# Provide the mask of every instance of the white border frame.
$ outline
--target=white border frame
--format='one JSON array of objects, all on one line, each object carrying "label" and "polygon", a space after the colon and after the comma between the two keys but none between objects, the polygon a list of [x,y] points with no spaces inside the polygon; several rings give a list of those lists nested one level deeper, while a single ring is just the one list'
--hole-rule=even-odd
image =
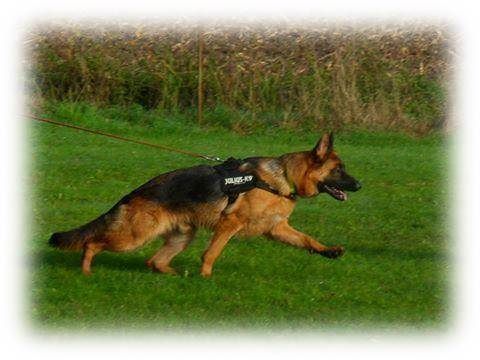
[{"label": "white border frame", "polygon": [[[420,357],[429,359],[478,358],[478,346],[480,330],[479,264],[480,242],[476,225],[480,219],[479,139],[479,69],[478,10],[467,2],[403,0],[399,2],[375,1],[333,1],[321,3],[301,0],[293,1],[187,1],[159,2],[138,0],[133,2],[86,0],[76,3],[64,1],[19,1],[3,6],[1,28],[2,40],[2,88],[1,173],[1,240],[3,244],[1,255],[2,294],[0,298],[2,352],[5,358],[89,358],[110,357],[130,359],[140,356],[214,358],[255,356],[282,359],[307,356],[327,358],[393,358]],[[21,240],[24,234],[23,212],[26,156],[22,113],[20,47],[22,29],[33,21],[51,18],[89,18],[153,17],[159,18],[181,16],[200,18],[227,16],[266,18],[314,16],[334,18],[345,17],[356,19],[395,20],[400,17],[447,20],[457,27],[461,37],[458,66],[457,89],[454,102],[455,114],[459,119],[456,140],[457,148],[452,154],[455,165],[449,176],[455,188],[453,199],[454,212],[455,273],[455,320],[450,331],[443,334],[401,336],[377,334],[327,335],[281,333],[277,335],[247,334],[215,336],[211,333],[197,336],[160,336],[153,334],[138,336],[130,334],[100,337],[82,336],[57,337],[32,333],[22,316],[24,296],[22,287],[23,263]]]}]

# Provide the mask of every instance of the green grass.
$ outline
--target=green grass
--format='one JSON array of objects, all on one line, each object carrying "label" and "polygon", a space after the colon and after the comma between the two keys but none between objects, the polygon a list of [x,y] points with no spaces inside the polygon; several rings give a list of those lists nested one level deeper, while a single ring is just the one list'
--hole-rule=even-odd
[{"label": "green grass", "polygon": [[[446,221],[447,205],[447,147],[443,138],[435,135],[419,139],[393,133],[343,132],[336,137],[336,147],[351,173],[363,182],[363,189],[342,203],[325,195],[309,200],[300,200],[291,218],[293,226],[327,244],[342,244],[348,249],[343,259],[331,260],[263,238],[232,239],[215,265],[213,277],[207,280],[199,276],[202,255],[210,233],[201,231],[189,249],[174,259],[173,265],[181,275],[176,277],[154,274],[143,263],[160,245],[160,239],[132,253],[103,253],[95,258],[92,277],[83,276],[80,269],[80,253],[53,250],[46,245],[51,232],[70,229],[90,220],[106,210],[122,196],[155,175],[172,169],[199,164],[196,159],[35,122],[29,130],[32,157],[30,174],[32,219],[32,235],[28,243],[30,263],[29,291],[31,295],[29,312],[36,326],[58,329],[142,329],[149,328],[164,329],[259,328],[263,329],[296,328],[330,329],[375,328],[440,329],[448,323],[448,302],[449,258]],[[142,124],[115,119],[120,115],[113,110],[109,113],[89,107],[59,104],[47,114],[77,124],[189,150],[226,157],[235,156],[274,155],[311,148],[321,134],[273,129],[249,136],[241,136],[220,128],[199,128],[187,119],[154,117]]]}]

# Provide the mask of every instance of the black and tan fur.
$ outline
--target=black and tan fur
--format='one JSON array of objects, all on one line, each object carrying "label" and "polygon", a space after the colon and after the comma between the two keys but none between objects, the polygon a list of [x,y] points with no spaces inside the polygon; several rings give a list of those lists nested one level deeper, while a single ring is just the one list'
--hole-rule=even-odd
[{"label": "black and tan fur", "polygon": [[313,150],[286,154],[279,157],[260,157],[246,159],[239,170],[253,173],[280,193],[276,194],[257,188],[241,194],[233,203],[229,204],[228,199],[217,184],[210,181],[215,170],[212,166],[202,165],[166,173],[154,178],[123,198],[107,212],[96,219],[74,230],[53,234],[49,241],[51,245],[62,249],[83,250],[82,270],[86,274],[91,274],[91,263],[94,256],[104,250],[119,252],[134,250],[158,236],[165,238],[163,246],[146,262],[152,269],[165,273],[176,273],[170,266],[171,260],[191,243],[198,228],[203,227],[213,229],[213,235],[203,257],[201,274],[206,277],[211,276],[213,263],[233,236],[250,236],[261,235],[332,258],[340,257],[345,252],[342,246],[326,246],[290,226],[288,221],[297,201],[289,196],[294,188],[297,196],[307,198],[326,192],[339,200],[346,200],[345,191],[357,191],[361,185],[346,173],[342,162],[333,149],[333,136],[325,133]]}]

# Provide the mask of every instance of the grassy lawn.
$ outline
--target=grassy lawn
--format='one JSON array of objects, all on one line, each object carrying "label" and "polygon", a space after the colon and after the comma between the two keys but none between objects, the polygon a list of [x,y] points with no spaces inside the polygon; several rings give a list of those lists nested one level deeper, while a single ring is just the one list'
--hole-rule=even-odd
[{"label": "grassy lawn", "polygon": [[[448,318],[448,271],[449,263],[446,219],[447,207],[447,145],[439,135],[418,139],[394,133],[343,132],[336,136],[336,149],[344,160],[348,171],[363,182],[362,191],[350,195],[348,202],[339,202],[326,195],[299,201],[290,221],[296,228],[327,244],[342,244],[348,250],[342,259],[332,260],[262,238],[233,239],[215,264],[213,277],[207,280],[199,276],[202,255],[210,234],[201,230],[190,248],[174,259],[173,265],[182,276],[168,276],[152,273],[143,263],[160,245],[160,239],[132,253],[103,253],[95,258],[92,277],[83,277],[80,267],[80,254],[48,248],[47,242],[51,232],[66,230],[85,223],[106,210],[125,194],[152,177],[169,170],[201,163],[197,159],[104,138],[46,124],[33,124],[28,135],[32,157],[30,169],[32,234],[28,244],[31,274],[27,286],[31,294],[30,314],[38,326],[58,329],[141,328],[223,328],[252,327],[266,329],[306,327],[325,330],[336,328],[442,328]],[[226,130],[210,128],[206,129],[168,118],[145,124],[114,120],[114,116],[105,118],[92,109],[58,109],[55,118],[68,115],[73,123],[135,138],[223,157],[234,156],[276,155],[311,148],[321,134],[267,130],[255,135],[241,136]]]}]

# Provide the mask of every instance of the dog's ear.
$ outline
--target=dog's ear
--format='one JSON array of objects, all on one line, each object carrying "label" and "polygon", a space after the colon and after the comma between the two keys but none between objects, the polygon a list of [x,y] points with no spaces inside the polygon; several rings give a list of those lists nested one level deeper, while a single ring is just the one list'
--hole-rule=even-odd
[{"label": "dog's ear", "polygon": [[331,132],[329,133],[325,133],[322,137],[318,142],[313,150],[312,149],[312,154],[317,161],[321,161],[321,162],[325,161],[330,154],[333,150],[333,133]]}]

